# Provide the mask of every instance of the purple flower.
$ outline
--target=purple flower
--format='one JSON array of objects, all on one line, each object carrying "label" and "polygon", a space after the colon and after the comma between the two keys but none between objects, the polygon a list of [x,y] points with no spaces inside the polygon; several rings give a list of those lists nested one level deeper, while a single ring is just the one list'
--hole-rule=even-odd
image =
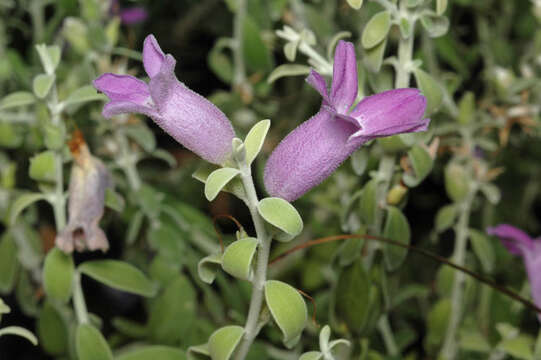
[{"label": "purple flower", "polygon": [[118,0],[112,0],[110,10],[111,15],[120,17],[122,23],[128,25],[134,25],[142,22],[147,19],[148,13],[144,7],[138,7],[122,8],[120,5]]},{"label": "purple flower", "polygon": [[109,244],[106,235],[99,226],[99,222],[103,214],[106,188],[112,187],[112,177],[105,165],[97,158],[92,156],[80,132],[76,131],[70,144],[70,149],[74,159],[70,178],[68,211],[69,217],[68,225],[57,235],[55,242],[58,248],[67,253],[71,253],[74,249],[81,252],[87,249],[92,251],[100,249],[104,252],[108,250]]},{"label": "purple flower", "polygon": [[280,197],[290,201],[295,200],[328,177],[335,169],[357,149],[366,142],[374,138],[409,132],[423,131],[427,129],[430,120],[423,118],[426,106],[426,100],[417,89],[395,89],[364,98],[350,111],[357,96],[358,86],[357,68],[355,51],[352,43],[340,41],[335,52],[332,85],[329,93],[326,82],[320,74],[312,70],[306,81],[323,96],[323,102],[318,113],[291,132],[275,149],[267,162],[264,175],[265,186],[270,195]]},{"label": "purple flower", "polygon": [[232,150],[232,140],[235,134],[231,124],[227,117],[213,104],[178,81],[174,72],[176,61],[170,54],[164,55],[153,35],[148,35],[144,42],[143,53],[143,65],[150,79],[149,84],[134,77],[126,75],[104,74],[94,81],[94,86],[100,91],[106,94],[111,101],[104,106],[103,114],[107,119],[117,114],[130,113],[140,113],[149,116],[165,131],[187,148],[211,163],[222,164],[227,160]]},{"label": "purple flower", "polygon": [[[494,227],[490,227],[486,230],[489,235],[493,235],[499,237],[508,251],[515,255],[522,256],[530,283],[532,296],[535,304],[541,308],[541,239],[533,239],[526,233],[519,229],[507,224],[501,224]],[[541,321],[541,314],[538,314],[539,321]]]}]

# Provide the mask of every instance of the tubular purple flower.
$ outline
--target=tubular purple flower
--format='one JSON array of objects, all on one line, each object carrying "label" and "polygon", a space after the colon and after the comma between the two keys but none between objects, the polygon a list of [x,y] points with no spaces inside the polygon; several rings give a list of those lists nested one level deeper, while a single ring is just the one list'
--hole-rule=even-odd
[{"label": "tubular purple flower", "polygon": [[[507,224],[501,224],[494,227],[487,228],[486,231],[489,235],[498,236],[509,252],[515,255],[522,256],[530,284],[532,297],[535,304],[541,308],[541,239],[532,239],[528,234],[517,228]],[[538,318],[541,323],[541,314],[538,314]]]},{"label": "tubular purple flower", "polygon": [[148,35],[144,42],[143,53],[143,65],[150,79],[148,84],[132,76],[105,73],[93,82],[96,89],[106,94],[111,101],[104,106],[103,114],[106,118],[125,113],[140,113],[151,117],[159,126],[176,140],[190,150],[211,163],[222,164],[228,159],[232,150],[232,143],[235,133],[229,120],[221,111],[208,100],[189,89],[182,83],[178,81],[174,73],[176,61],[170,54],[164,54],[153,35]]},{"label": "tubular purple flower", "polygon": [[124,8],[121,7],[118,0],[111,0],[110,13],[113,16],[119,16],[123,24],[128,25],[134,25],[142,22],[147,19],[148,13],[145,8],[140,6]]},{"label": "tubular purple flower", "polygon": [[323,99],[319,112],[287,135],[272,153],[266,165],[264,176],[265,186],[270,195],[280,197],[290,201],[295,200],[327,178],[335,169],[357,149],[370,139],[402,133],[423,131],[427,129],[430,120],[423,118],[426,106],[426,100],[417,89],[399,89],[387,91],[364,98],[350,111],[357,96],[358,86],[357,68],[355,51],[352,43],[340,41],[335,52],[332,83],[330,92],[327,91],[327,84],[322,75],[312,70],[306,81],[319,92]]}]

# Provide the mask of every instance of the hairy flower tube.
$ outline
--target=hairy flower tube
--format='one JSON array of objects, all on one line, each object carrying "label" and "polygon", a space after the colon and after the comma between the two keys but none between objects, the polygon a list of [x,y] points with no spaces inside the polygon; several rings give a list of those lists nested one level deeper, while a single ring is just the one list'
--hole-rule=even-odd
[{"label": "hairy flower tube", "polygon": [[177,80],[174,71],[176,61],[170,54],[164,55],[153,35],[149,35],[145,39],[143,49],[143,65],[150,79],[148,84],[132,76],[107,73],[102,75],[94,81],[94,86],[100,91],[106,94],[111,101],[104,106],[103,115],[107,118],[124,113],[140,113],[151,117],[159,126],[176,140],[190,150],[211,163],[222,164],[228,159],[232,150],[232,141],[235,135],[232,125],[226,116],[215,106],[211,102],[189,89],[182,83]]},{"label": "hairy flower tube", "polygon": [[[541,309],[541,239],[533,239],[523,231],[517,228],[507,224],[501,224],[494,227],[490,227],[486,230],[489,235],[493,235],[499,237],[509,252],[515,255],[522,256],[530,284],[533,301]],[[538,314],[539,321],[541,321],[541,314]]]},{"label": "hairy flower tube", "polygon": [[112,0],[111,2],[110,11],[111,15],[119,16],[122,23],[126,25],[134,25],[142,22],[146,20],[148,16],[148,12],[144,7],[140,6],[124,8],[120,6],[119,0]]},{"label": "hairy flower tube", "polygon": [[70,177],[68,210],[69,220],[67,226],[56,236],[56,244],[63,252],[70,253],[74,250],[81,251],[87,249],[92,251],[97,250],[107,251],[109,247],[107,238],[103,230],[98,225],[104,211],[105,192],[107,188],[112,186],[112,180],[109,171],[100,160],[92,156],[81,134],[77,130],[70,144],[70,148],[74,161]]},{"label": "hairy flower tube", "polygon": [[371,139],[403,133],[423,131],[427,129],[430,120],[424,118],[426,99],[417,89],[406,88],[387,91],[365,98],[350,110],[357,96],[358,88],[357,66],[354,45],[348,42],[340,41],[335,51],[332,84],[329,92],[326,82],[320,74],[312,70],[306,81],[317,90],[323,98],[322,104],[318,113],[295,129],[285,137],[272,153],[266,165],[264,174],[265,186],[269,194],[291,201],[295,200],[327,178],[338,166],[363,144]]}]

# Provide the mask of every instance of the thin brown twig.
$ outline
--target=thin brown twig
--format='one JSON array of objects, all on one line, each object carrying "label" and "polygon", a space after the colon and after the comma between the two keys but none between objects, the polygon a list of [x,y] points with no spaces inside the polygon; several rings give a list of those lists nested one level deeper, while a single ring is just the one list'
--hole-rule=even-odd
[{"label": "thin brown twig", "polygon": [[232,220],[236,225],[241,232],[245,230],[238,220],[231,215],[227,214],[219,214],[213,217],[213,224],[214,228],[219,240],[222,254],[224,251],[224,246],[222,236],[220,231],[217,225],[217,220],[222,218],[226,218]]},{"label": "thin brown twig", "polygon": [[302,244],[296,246],[286,251],[270,261],[269,266],[281,260],[285,257],[292,253],[305,248],[324,243],[347,239],[362,239],[373,240],[382,242],[408,249],[420,254],[426,256],[465,273],[483,283],[484,283],[500,292],[521,303],[527,307],[541,314],[541,310],[538,306],[514,292],[504,287],[500,286],[494,281],[488,278],[482,276],[468,269],[458,265],[450,261],[443,257],[426,250],[396,241],[382,237],[369,235],[346,235],[336,235],[308,241]]},{"label": "thin brown twig", "polygon": [[312,321],[316,327],[319,327],[319,325],[317,322],[316,318],[317,312],[317,308],[316,303],[313,297],[312,297],[303,291],[299,289],[296,290],[301,294],[310,300],[313,306],[314,310],[312,316]]}]

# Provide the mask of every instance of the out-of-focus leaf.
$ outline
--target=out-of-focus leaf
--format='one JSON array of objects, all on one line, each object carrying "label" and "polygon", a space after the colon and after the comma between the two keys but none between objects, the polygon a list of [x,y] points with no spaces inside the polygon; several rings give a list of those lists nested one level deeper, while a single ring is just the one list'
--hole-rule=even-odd
[{"label": "out-of-focus leaf", "polygon": [[311,68],[305,65],[289,64],[283,64],[274,69],[268,77],[267,82],[272,83],[277,80],[283,77],[306,75],[310,74],[309,73]]},{"label": "out-of-focus leaf", "polygon": [[13,335],[22,337],[26,339],[31,342],[34,346],[38,344],[38,341],[36,337],[33,333],[26,329],[21,327],[15,326],[11,326],[0,329],[0,337],[6,335]]},{"label": "out-of-focus leaf", "polygon": [[255,21],[250,16],[246,16],[244,21],[243,28],[244,39],[243,40],[243,53],[246,64],[249,70],[267,72],[273,67],[273,62],[269,50],[264,43],[261,37],[261,30]]},{"label": "out-of-focus leaf", "polygon": [[0,239],[0,293],[10,293],[15,283],[17,270],[19,265],[17,259],[17,249],[13,238],[10,233],[5,233]]},{"label": "out-of-focus leaf", "polygon": [[147,346],[131,351],[124,353],[119,356],[114,359],[116,360],[185,360],[186,358],[185,352],[177,348],[165,346],[156,345],[154,346]]},{"label": "out-of-focus leaf", "polygon": [[366,49],[370,49],[381,43],[385,38],[390,30],[391,24],[391,14],[387,11],[383,11],[374,15],[369,21],[364,28],[361,40],[362,46]]},{"label": "out-of-focus leaf", "polygon": [[335,310],[340,319],[346,323],[351,332],[359,332],[363,327],[369,308],[370,281],[361,261],[358,260],[351,265],[343,269],[339,276],[335,291]]},{"label": "out-of-focus leaf", "polygon": [[88,324],[81,324],[77,327],[76,334],[76,350],[79,360],[113,360],[113,354],[106,341],[100,331],[93,326]]},{"label": "out-of-focus leaf", "polygon": [[37,324],[37,332],[40,340],[40,344],[47,353],[56,356],[62,355],[67,351],[68,343],[68,331],[67,326],[63,319],[61,314],[48,302],[46,302],[40,312]]},{"label": "out-of-focus leaf", "polygon": [[43,271],[43,282],[45,293],[52,299],[62,302],[66,302],[71,298],[74,275],[74,265],[72,257],[63,253],[62,251],[57,248],[53,248],[46,256]]},{"label": "out-of-focus leaf", "polygon": [[35,96],[31,92],[20,91],[19,92],[15,92],[8,95],[4,97],[0,100],[0,110],[4,110],[9,109],[15,107],[20,107],[29,105],[33,104],[36,100]]},{"label": "out-of-focus leaf", "polygon": [[[409,245],[411,237],[411,230],[407,219],[400,209],[390,206],[387,210],[387,215],[383,233],[384,237],[401,243],[405,245]],[[384,253],[386,265],[389,270],[392,271],[396,269],[401,265],[408,253],[408,249],[403,248],[390,244],[385,244],[384,249]]]}]

